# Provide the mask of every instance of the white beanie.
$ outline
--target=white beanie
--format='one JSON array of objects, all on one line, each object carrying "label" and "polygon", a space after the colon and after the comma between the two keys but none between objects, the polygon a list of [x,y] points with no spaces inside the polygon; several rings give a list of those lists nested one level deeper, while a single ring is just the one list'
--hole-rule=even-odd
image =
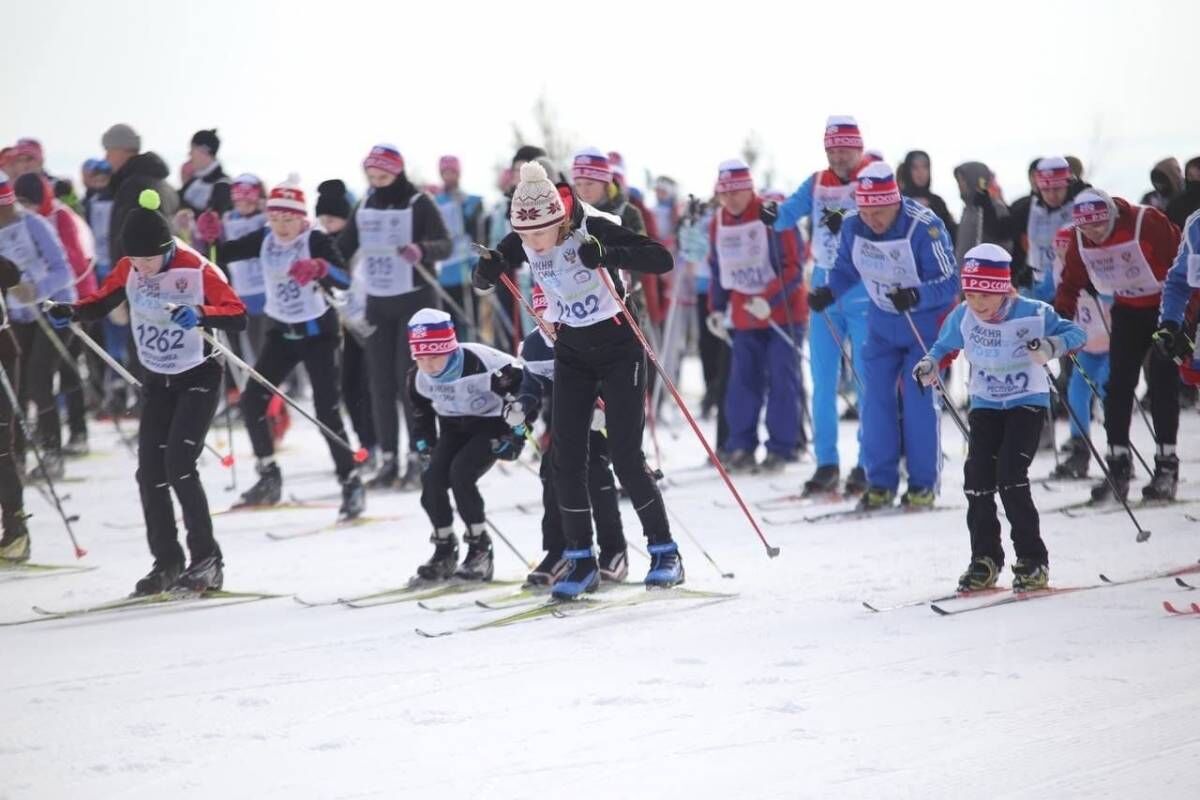
[{"label": "white beanie", "polygon": [[549,180],[545,168],[534,160],[522,165],[520,171],[519,182],[514,192],[510,207],[510,223],[515,232],[529,232],[554,226],[562,222],[566,216],[563,202],[554,183]]}]

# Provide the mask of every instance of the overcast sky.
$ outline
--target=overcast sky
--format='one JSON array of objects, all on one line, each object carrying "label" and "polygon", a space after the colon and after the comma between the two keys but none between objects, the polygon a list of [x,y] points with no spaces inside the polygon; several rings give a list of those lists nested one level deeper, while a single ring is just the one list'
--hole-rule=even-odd
[{"label": "overcast sky", "polygon": [[753,130],[764,148],[761,168],[774,167],[777,187],[789,191],[823,162],[822,131],[827,114],[849,113],[858,117],[868,147],[881,149],[893,165],[911,148],[932,154],[935,191],[956,196],[951,169],[964,160],[984,160],[997,172],[1009,201],[1026,192],[1025,168],[1036,155],[1071,153],[1083,158],[1094,183],[1135,199],[1147,188],[1150,165],[1168,154],[1183,160],[1200,154],[1200,105],[1194,101],[1200,54],[1194,43],[1200,15],[1196,2],[996,2],[987,18],[979,2],[718,3],[716,11],[699,4],[636,2],[493,2],[415,3],[340,0],[325,2],[46,0],[5,5],[6,77],[0,87],[0,143],[32,135],[44,141],[51,171],[76,176],[82,159],[100,154],[100,134],[113,122],[131,123],[176,172],[194,130],[217,126],[227,171],[254,171],[273,184],[295,170],[308,187],[333,176],[361,188],[360,159],[377,140],[397,144],[414,175],[433,178],[440,154],[460,155],[467,189],[490,193],[496,166],[512,157],[514,121],[532,131],[531,108],[544,93],[574,143],[624,151],[634,183],[643,183],[645,170],[673,175],[697,194],[711,187],[718,162],[737,153]]}]

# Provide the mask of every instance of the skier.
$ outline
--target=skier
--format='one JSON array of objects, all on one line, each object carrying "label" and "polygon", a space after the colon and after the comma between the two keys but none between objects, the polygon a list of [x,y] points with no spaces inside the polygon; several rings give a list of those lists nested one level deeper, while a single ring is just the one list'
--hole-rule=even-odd
[{"label": "skier", "polygon": [[[449,235],[432,198],[418,190],[406,177],[404,159],[395,145],[381,144],[374,147],[362,163],[372,190],[338,236],[338,245],[348,262],[362,249],[362,256],[356,270],[365,270],[367,287],[366,319],[375,329],[366,346],[372,382],[371,393],[376,430],[383,456],[379,471],[368,481],[369,488],[417,488],[420,481],[420,463],[415,449],[409,393],[403,389],[403,378],[412,362],[405,338],[408,320],[415,311],[433,304],[433,293],[418,266],[424,265],[425,272],[452,253]],[[405,474],[400,474],[398,402],[402,403],[409,436],[409,450]]]},{"label": "skier", "polygon": [[255,175],[244,173],[237,176],[230,185],[230,195],[233,207],[222,214],[212,209],[203,212],[195,221],[200,249],[218,245],[216,262],[227,274],[233,288],[247,307],[247,325],[244,333],[235,343],[235,352],[245,360],[252,361],[261,352],[268,323],[264,315],[266,300],[266,285],[260,260],[257,256],[228,262],[223,259],[219,246],[222,241],[231,241],[264,229],[267,224],[267,216],[264,210],[265,190],[261,180]]},{"label": "skier", "polygon": [[[155,558],[153,569],[135,584],[134,595],[150,595],[174,589],[199,592],[223,586],[223,557],[215,538],[209,506],[196,464],[218,404],[222,369],[200,332],[206,329],[240,330],[245,324],[245,307],[215,266],[191,248],[172,237],[167,219],[159,213],[160,199],[154,190],[143,190],[139,206],[128,213],[121,230],[121,251],[125,253],[97,293],[75,304],[56,303],[47,312],[56,326],[65,327],[74,319],[97,320],[128,300],[138,357],[144,369],[143,407],[139,431],[137,476],[151,553]],[[171,496],[172,489],[182,507],[191,562],[185,571]]]},{"label": "skier", "polygon": [[[827,286],[838,255],[840,231],[844,216],[855,207],[855,178],[863,159],[863,139],[855,118],[848,116],[830,116],[826,123],[824,141],[828,167],[813,174],[782,204],[764,203],[761,212],[762,221],[780,233],[793,230],[804,216],[810,219],[814,264],[810,285],[815,289]],[[841,345],[850,340],[852,364],[861,378],[863,363],[863,347],[867,338],[867,314],[870,303],[865,287],[855,285],[831,307],[822,309],[823,322],[812,326],[810,345],[810,364],[813,382],[812,412],[814,429],[813,438],[817,467],[812,477],[804,483],[803,494],[808,495],[836,492],[841,478],[838,445],[837,389],[844,354]],[[843,487],[847,495],[861,493],[867,488],[859,428],[860,453]]]},{"label": "skier", "polygon": [[1035,189],[1029,196],[1019,199],[1012,205],[1009,215],[1001,221],[1009,226],[1007,235],[1014,243],[1012,270],[1015,284],[1023,295],[1047,302],[1053,302],[1055,284],[1053,273],[1055,232],[1060,228],[1071,223],[1072,200],[1088,186],[1074,177],[1064,157],[1050,157],[1037,160],[1034,171]]},{"label": "skier", "polygon": [[[268,225],[218,246],[219,260],[235,262],[258,257],[266,290],[265,313],[269,321],[265,341],[254,368],[272,384],[278,386],[303,362],[312,383],[316,418],[337,435],[345,439],[340,409],[340,323],[334,309],[328,304],[326,291],[349,288],[350,279],[334,239],[308,225],[305,195],[292,179],[271,189],[266,206]],[[248,385],[240,400],[242,414],[257,460],[258,481],[240,497],[239,506],[270,506],[281,500],[282,475],[274,456],[274,443],[266,415],[271,392],[257,382]],[[339,520],[346,521],[360,516],[365,507],[365,491],[351,452],[327,435],[326,439],[342,489]]]},{"label": "skier", "polygon": [[[801,346],[808,314],[800,265],[800,248],[795,227],[778,234],[759,219],[763,200],[755,194],[749,166],[739,158],[720,163],[716,187],[719,209],[710,226],[710,313],[722,320],[728,312],[732,327],[732,358],[725,403],[730,435],[721,444],[727,455],[726,466],[732,471],[778,472],[797,459],[800,427],[799,372],[795,348]],[[756,465],[755,452],[759,443],[759,416],[765,402],[768,437],[764,461]]]},{"label": "skier", "polygon": [[553,596],[569,599],[597,589],[599,567],[592,550],[592,519],[587,486],[590,428],[596,398],[604,397],[611,455],[616,474],[630,496],[649,543],[652,562],[645,581],[648,586],[671,586],[684,581],[684,570],[676,543],[672,539],[661,495],[645,460],[642,448],[647,358],[614,297],[625,293],[618,269],[661,274],[672,269],[672,257],[660,244],[622,228],[618,218],[590,209],[566,185],[554,186],[540,163],[524,164],[511,205],[512,233],[478,262],[472,281],[480,291],[491,291],[508,266],[529,262],[534,279],[550,300],[546,320],[557,325],[552,431],[557,456],[557,487],[570,570],[552,586]]},{"label": "skier", "polygon": [[[0,527],[3,535],[0,539],[0,561],[22,562],[30,558],[30,542],[26,521],[29,515],[24,511],[23,498],[22,470],[18,468],[16,448],[19,431],[14,408],[6,392],[0,391]],[[7,257],[0,256],[0,369],[10,385],[16,390],[20,373],[20,352],[14,332],[11,327],[6,302],[8,291],[17,286],[23,277],[20,267]],[[13,202],[12,197],[4,188],[6,184],[0,182],[0,205]]]},{"label": "skier", "polygon": [[[624,581],[628,574],[627,548],[619,507],[619,498],[605,434],[606,419],[604,409],[598,404],[593,413],[589,438],[588,487],[599,547],[599,568],[601,580],[617,582]],[[548,421],[552,416],[552,397],[554,377],[554,341],[539,324],[524,340],[521,351],[524,374],[516,400],[510,405],[514,420],[526,415],[532,424],[540,412]],[[528,576],[529,585],[550,586],[565,574],[570,563],[562,556],[564,549],[562,514],[555,486],[557,475],[553,437],[547,437],[540,464],[540,476],[543,487],[542,545],[547,554]],[[542,319],[549,303],[541,287],[535,284],[532,291],[532,309]]]},{"label": "skier", "polygon": [[[484,502],[476,484],[497,460],[516,460],[523,449],[527,418],[512,411],[512,400],[524,374],[514,357],[481,344],[458,342],[452,317],[443,311],[426,307],[415,312],[408,323],[408,337],[414,363],[408,373],[406,383],[413,411],[414,446],[422,463],[422,491],[421,502],[434,528],[430,541],[436,546],[432,557],[416,571],[421,580],[435,581],[456,578],[477,581],[491,581],[494,571],[493,546],[487,530]],[[460,566],[450,498],[451,491],[466,529],[468,552]]]},{"label": "skier", "polygon": [[[441,191],[434,198],[451,239],[452,251],[449,258],[440,262],[438,266],[439,282],[468,314],[473,312],[470,286],[470,274],[476,258],[469,246],[474,242],[483,240],[485,235],[482,222],[483,212],[483,202],[481,197],[465,193],[460,187],[461,163],[457,156],[447,155],[439,158],[439,171],[442,181]],[[477,320],[473,318],[464,320],[456,319],[456,324],[476,330]]]},{"label": "skier", "polygon": [[221,143],[216,129],[198,130],[190,141],[189,159],[193,169],[190,178],[183,184],[179,194],[182,206],[197,216],[207,210],[213,210],[220,214],[228,211],[229,195],[213,192],[217,184],[231,182],[216,157]]},{"label": "skier", "polygon": [[1195,339],[1194,319],[1188,323],[1189,310],[1194,311],[1196,294],[1200,287],[1200,211],[1195,211],[1185,221],[1179,250],[1164,284],[1157,331],[1153,337],[1159,353],[1179,364],[1186,383],[1194,385],[1198,366]]},{"label": "skier", "polygon": [[900,375],[908,375],[936,335],[940,320],[958,293],[959,284],[948,234],[940,219],[917,201],[901,197],[890,167],[879,161],[860,170],[855,195],[858,213],[847,217],[841,229],[836,265],[829,276],[829,284],[813,290],[809,296],[810,309],[820,312],[862,282],[872,302],[860,373],[865,385],[862,400],[862,450],[869,487],[860,500],[860,509],[873,510],[891,506],[898,488],[901,428],[907,447],[908,487],[901,500],[903,506],[928,508],[934,503],[941,458],[938,410],[914,382],[902,382],[904,418],[899,420],[896,387]]},{"label": "skier", "polygon": [[[51,224],[38,214],[28,212],[17,204],[13,185],[5,174],[0,171],[0,254],[15,263],[21,272],[21,281],[8,292],[8,319],[19,351],[22,373],[16,381],[22,406],[33,401],[38,413],[36,430],[44,467],[51,479],[63,475],[62,434],[52,381],[60,361],[59,352],[39,323],[38,305],[48,299],[72,303],[77,297],[73,277],[61,243]],[[17,458],[24,464],[24,437],[18,435]]]},{"label": "skier", "polygon": [[936,342],[912,370],[913,378],[928,387],[939,381],[938,373],[963,349],[970,365],[969,443],[964,472],[964,490],[968,501],[967,521],[971,544],[971,562],[959,581],[959,591],[968,592],[994,587],[1005,560],[994,495],[999,494],[1010,524],[1016,559],[1012,567],[1014,592],[1026,592],[1048,587],[1048,554],[1040,533],[1040,522],[1027,475],[1049,407],[1050,385],[1045,364],[1083,346],[1087,334],[1077,324],[1060,318],[1049,304],[1019,296],[1011,281],[1011,257],[1002,247],[985,243],[968,250],[964,258],[961,277],[964,299],[943,322]]},{"label": "skier", "polygon": [[[1055,295],[1055,306],[1062,317],[1074,317],[1079,293],[1090,284],[1101,294],[1113,296],[1109,376],[1104,406],[1108,451],[1106,459],[1113,485],[1123,498],[1127,493],[1132,471],[1129,433],[1136,385],[1156,328],[1163,281],[1176,255],[1181,233],[1161,212],[1151,207],[1132,205],[1093,187],[1076,196],[1072,211],[1076,232],[1066,254],[1062,278]],[[1174,499],[1180,464],[1175,450],[1179,418],[1178,377],[1174,363],[1156,348],[1150,353],[1149,379],[1153,425],[1157,447],[1153,477],[1142,491],[1144,499]],[[1092,497],[1097,503],[1111,498],[1113,492],[1107,480],[1092,487]]]}]

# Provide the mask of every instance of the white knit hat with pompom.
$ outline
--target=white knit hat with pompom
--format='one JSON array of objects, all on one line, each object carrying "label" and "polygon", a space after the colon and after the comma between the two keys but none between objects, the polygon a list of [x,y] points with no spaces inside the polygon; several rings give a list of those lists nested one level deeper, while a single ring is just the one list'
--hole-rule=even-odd
[{"label": "white knit hat with pompom", "polygon": [[548,177],[545,168],[534,160],[522,165],[520,171],[520,179],[512,198],[510,209],[510,222],[513,229],[518,232],[529,232],[557,225],[565,219],[565,208],[556,186]]}]

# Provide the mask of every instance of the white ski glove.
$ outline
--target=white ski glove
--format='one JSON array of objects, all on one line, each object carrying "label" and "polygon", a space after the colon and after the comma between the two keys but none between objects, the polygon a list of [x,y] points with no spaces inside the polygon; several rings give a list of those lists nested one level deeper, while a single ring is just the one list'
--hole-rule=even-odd
[{"label": "white ski glove", "polygon": [[606,427],[606,414],[604,409],[598,406],[596,406],[593,411],[590,427],[592,431],[604,431]]},{"label": "white ski glove", "polygon": [[747,300],[744,304],[744,310],[753,317],[761,321],[766,321],[771,315],[771,305],[764,297],[756,295]]},{"label": "white ski glove", "polygon": [[713,311],[706,318],[706,327],[713,336],[724,341],[727,345],[730,341],[730,337],[725,325],[725,313]]},{"label": "white ski glove", "polygon": [[914,367],[912,372],[912,376],[917,382],[926,387],[934,385],[937,380],[937,364],[930,356],[926,355],[917,362]]},{"label": "white ski glove", "polygon": [[504,405],[503,416],[506,423],[511,427],[515,427],[526,424],[527,413],[523,403],[519,400],[515,400]]},{"label": "white ski glove", "polygon": [[1027,344],[1031,359],[1038,364],[1043,366],[1049,362],[1062,355],[1065,350],[1061,337],[1051,336],[1030,340]]}]

